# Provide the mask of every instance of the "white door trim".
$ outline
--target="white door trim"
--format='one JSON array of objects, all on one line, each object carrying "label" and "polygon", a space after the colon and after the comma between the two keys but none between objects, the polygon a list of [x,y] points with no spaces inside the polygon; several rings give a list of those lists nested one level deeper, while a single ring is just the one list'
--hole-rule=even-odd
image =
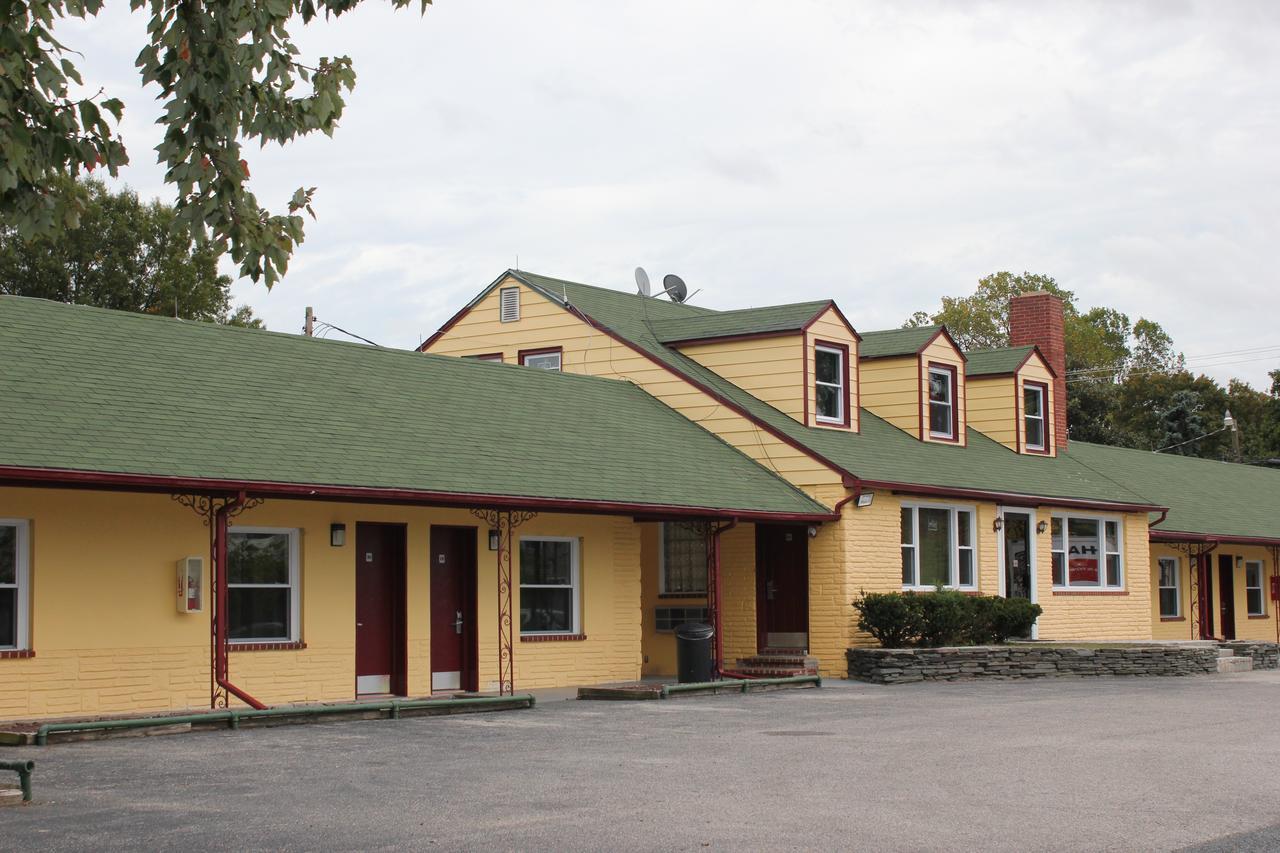
[{"label": "white door trim", "polygon": [[[1037,576],[1037,539],[1039,534],[1036,529],[1038,521],[1036,508],[1010,505],[1001,505],[997,507],[998,518],[1003,519],[1006,512],[1025,514],[1029,517],[1028,538],[1028,557],[1030,576],[1030,602],[1038,603]],[[1003,528],[997,533],[998,559],[998,585],[999,595],[1003,597],[1007,596],[1005,577],[1006,572],[1005,551],[1005,536]],[[1038,639],[1038,620],[1032,627],[1031,638]]]}]

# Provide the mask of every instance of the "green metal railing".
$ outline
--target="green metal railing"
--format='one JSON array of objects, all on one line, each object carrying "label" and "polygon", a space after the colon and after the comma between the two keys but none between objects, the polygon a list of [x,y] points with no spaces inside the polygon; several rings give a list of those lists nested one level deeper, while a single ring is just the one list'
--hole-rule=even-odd
[{"label": "green metal railing", "polygon": [[536,700],[530,693],[500,697],[472,697],[448,699],[416,700],[403,699],[310,706],[291,706],[262,709],[232,709],[173,716],[58,723],[47,723],[40,726],[36,733],[36,745],[47,746],[49,734],[59,732],[101,731],[144,728],[188,724],[207,724],[225,722],[230,729],[238,729],[241,721],[265,718],[308,717],[376,711],[389,713],[391,719],[399,719],[403,710],[439,709],[444,710],[470,708],[511,709],[532,707]]},{"label": "green metal railing", "polygon": [[801,675],[788,677],[749,679],[727,679],[720,681],[663,685],[661,695],[664,699],[676,694],[723,690],[727,688],[737,688],[744,694],[754,687],[812,684],[816,687],[821,687],[822,681],[819,675]]},{"label": "green metal railing", "polygon": [[10,770],[18,773],[23,802],[29,802],[32,798],[32,792],[31,777],[36,763],[30,760],[24,761],[18,761],[0,760],[0,770]]}]

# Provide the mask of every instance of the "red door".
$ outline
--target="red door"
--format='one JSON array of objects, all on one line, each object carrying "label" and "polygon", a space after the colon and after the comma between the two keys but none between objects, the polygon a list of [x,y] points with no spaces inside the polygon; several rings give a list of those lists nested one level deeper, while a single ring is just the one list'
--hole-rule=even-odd
[{"label": "red door", "polygon": [[431,664],[433,693],[457,690],[472,692],[478,691],[476,612],[476,529],[471,527],[432,526],[430,537],[431,567]]},{"label": "red door", "polygon": [[1221,639],[1230,640],[1235,639],[1234,584],[1234,556],[1223,554],[1218,556],[1219,568],[1219,584]]},{"label": "red door", "polygon": [[361,523],[356,527],[356,694],[392,693],[403,696],[406,692],[405,583],[406,530],[403,524]]},{"label": "red door", "polygon": [[808,648],[808,594],[807,531],[802,526],[756,525],[756,557],[758,642],[760,648]]}]

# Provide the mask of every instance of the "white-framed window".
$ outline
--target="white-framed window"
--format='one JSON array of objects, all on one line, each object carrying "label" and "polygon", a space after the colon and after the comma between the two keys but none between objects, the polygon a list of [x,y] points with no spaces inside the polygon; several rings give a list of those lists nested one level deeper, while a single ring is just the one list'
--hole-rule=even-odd
[{"label": "white-framed window", "polygon": [[520,289],[516,287],[505,287],[500,290],[500,322],[506,323],[518,321],[520,317]]},{"label": "white-framed window", "polygon": [[521,537],[519,546],[520,612],[520,634],[581,634],[579,542],[576,538],[544,536]]},{"label": "white-framed window", "polygon": [[0,519],[0,650],[25,650],[29,648],[29,569],[30,561],[29,538],[29,524],[26,520],[12,519]]},{"label": "white-framed window", "polygon": [[660,528],[660,593],[699,596],[707,593],[707,538],[701,526],[680,522],[664,522]]},{"label": "white-framed window", "polygon": [[554,371],[561,371],[562,353],[559,349],[541,352],[521,353],[520,360],[523,366]]},{"label": "white-framed window", "polygon": [[1026,450],[1043,451],[1047,448],[1047,431],[1045,386],[1026,382],[1023,387],[1024,407],[1024,440]]},{"label": "white-framed window", "polygon": [[840,349],[831,346],[817,345],[815,349],[814,364],[815,394],[815,416],[818,423],[845,424],[847,402],[845,399],[846,353]]},{"label": "white-framed window", "polygon": [[973,508],[939,504],[902,504],[901,513],[902,587],[909,589],[932,589],[939,585],[950,588],[972,589],[976,587],[975,512]]},{"label": "white-framed window", "polygon": [[950,439],[956,438],[955,399],[955,373],[946,367],[930,366],[928,370],[929,420],[928,428],[931,437]]},{"label": "white-framed window", "polygon": [[236,526],[228,529],[227,548],[228,637],[231,642],[293,642],[298,640],[300,619],[299,606],[299,533],[298,529]]},{"label": "white-framed window", "polygon": [[1116,518],[1067,514],[1054,514],[1052,521],[1052,558],[1054,587],[1069,589],[1124,589],[1121,520]]},{"label": "white-framed window", "polygon": [[1266,616],[1266,597],[1264,593],[1264,565],[1262,561],[1252,560],[1245,562],[1245,584],[1248,616]]},{"label": "white-framed window", "polygon": [[1157,562],[1158,568],[1158,589],[1160,617],[1175,618],[1181,617],[1180,562],[1177,558],[1169,557],[1160,557]]}]

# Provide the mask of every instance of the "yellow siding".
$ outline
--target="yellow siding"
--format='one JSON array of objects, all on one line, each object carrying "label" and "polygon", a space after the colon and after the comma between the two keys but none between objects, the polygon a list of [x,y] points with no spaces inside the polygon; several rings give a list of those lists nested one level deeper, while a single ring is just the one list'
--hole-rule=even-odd
[{"label": "yellow siding", "polygon": [[761,400],[798,421],[803,422],[804,392],[805,383],[802,358],[803,339],[800,333],[786,336],[742,339],[733,341],[680,346],[679,351]]},{"label": "yellow siding", "polygon": [[[34,658],[0,660],[0,719],[208,707],[210,613],[179,615],[174,604],[175,561],[192,554],[208,559],[208,530],[194,514],[163,495],[120,494],[70,490],[0,489],[0,517],[31,520],[31,633]],[[394,522],[407,524],[408,689],[411,696],[430,693],[429,533],[431,524],[477,526],[480,689],[496,689],[496,553],[488,550],[485,530],[467,511],[298,501],[269,501],[235,519],[238,525],[301,528],[301,634],[304,650],[231,652],[231,681],[267,703],[345,700],[354,696],[354,544],[356,521]],[[635,679],[640,673],[640,529],[627,518],[545,514],[520,527],[516,533],[580,537],[582,625],[587,640],[515,644],[516,688],[548,687]],[[347,524],[347,546],[330,547],[327,529],[332,521]]]},{"label": "yellow siding", "polygon": [[[1017,373],[1018,393],[1015,399],[1017,410],[1015,417],[1016,427],[1020,433],[1025,432],[1023,387],[1026,380],[1043,383],[1047,389],[1046,398],[1046,421],[1049,438],[1047,450],[1050,455],[1056,455],[1057,436],[1055,432],[1053,411],[1056,404],[1053,377],[1041,359],[1033,355]],[[1025,434],[1019,438],[1019,445],[1025,450]]]},{"label": "yellow siding", "polygon": [[[1153,635],[1156,639],[1187,640],[1193,637],[1191,617],[1191,560],[1187,555],[1167,545],[1152,543],[1150,559],[1150,576],[1151,594],[1150,615]],[[1220,554],[1242,557],[1246,561],[1261,561],[1263,565],[1263,592],[1265,616],[1248,616],[1244,564],[1235,567],[1233,573],[1233,599],[1235,607],[1235,632],[1238,639],[1256,640],[1277,642],[1279,618],[1274,602],[1270,601],[1270,583],[1277,570],[1268,547],[1225,543],[1210,554],[1215,633],[1221,634],[1220,607],[1222,592],[1217,559]],[[1160,617],[1158,587],[1158,560],[1161,556],[1178,559],[1181,615],[1174,619]]]},{"label": "yellow siding", "polygon": [[969,425],[1012,450],[1016,450],[1018,419],[1014,411],[1015,399],[1014,376],[969,378],[966,383],[967,401],[967,416]]},{"label": "yellow siding", "polygon": [[[564,371],[622,379],[637,384],[660,401],[699,424],[750,457],[801,487],[838,483],[840,477],[830,468],[768,433],[685,380],[609,336],[595,330],[559,306],[521,284],[522,319],[505,325],[498,320],[499,287],[493,291],[428,348],[431,353],[460,356],[503,351],[506,361],[514,363],[519,349],[562,346]],[[510,277],[501,286],[520,284]]]},{"label": "yellow siding", "polygon": [[859,365],[861,405],[865,408],[897,427],[918,438],[920,434],[920,395],[919,360],[915,355],[901,358],[890,358],[863,360]]},{"label": "yellow siding", "polygon": [[827,309],[818,319],[813,322],[805,334],[804,348],[807,367],[808,386],[806,390],[809,416],[809,425],[829,429],[845,429],[841,427],[818,423],[816,419],[816,405],[814,381],[815,372],[814,357],[816,341],[820,340],[845,345],[849,351],[849,361],[850,431],[859,430],[860,399],[858,343],[833,307]]},{"label": "yellow siding", "polygon": [[921,352],[920,365],[920,380],[919,389],[928,389],[928,371],[930,364],[946,365],[954,368],[956,373],[955,402],[958,428],[955,441],[932,438],[927,427],[929,420],[927,390],[921,390],[919,404],[921,421],[925,426],[922,436],[923,440],[958,444],[962,446],[966,443],[966,387],[963,357],[945,335],[939,335]]}]

